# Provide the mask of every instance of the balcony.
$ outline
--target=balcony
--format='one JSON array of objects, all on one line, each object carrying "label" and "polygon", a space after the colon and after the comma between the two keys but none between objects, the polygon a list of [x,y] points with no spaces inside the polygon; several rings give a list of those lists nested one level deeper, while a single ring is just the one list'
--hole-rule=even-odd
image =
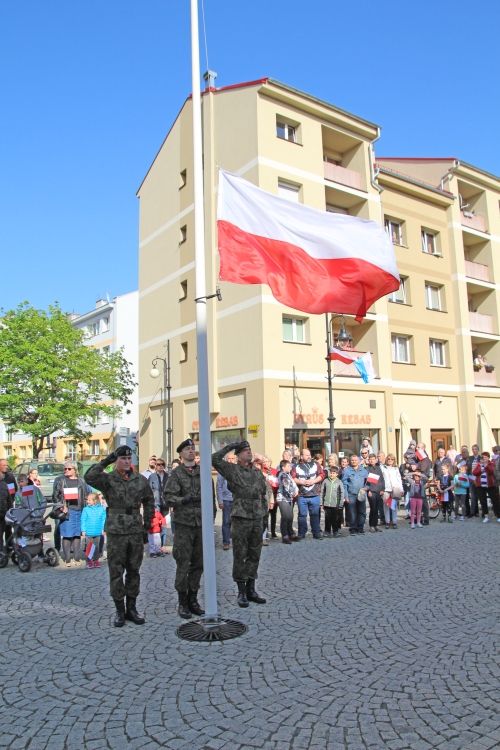
[{"label": "balcony", "polygon": [[469,326],[470,330],[480,333],[487,334],[494,334],[493,316],[479,313],[475,312],[469,312]]},{"label": "balcony", "polygon": [[487,232],[486,221],[485,217],[481,215],[466,211],[461,211],[461,224],[466,227],[479,231],[483,232]]},{"label": "balcony", "polygon": [[483,368],[478,372],[474,372],[474,386],[482,386],[497,387],[496,371],[488,372]]},{"label": "balcony", "polygon": [[466,276],[470,278],[488,282],[490,281],[489,274],[489,270],[488,266],[480,263],[472,262],[474,261],[465,260],[465,268]]},{"label": "balcony", "polygon": [[364,190],[362,178],[360,173],[332,163],[330,162],[324,162],[324,175],[325,179],[342,185],[360,190]]}]

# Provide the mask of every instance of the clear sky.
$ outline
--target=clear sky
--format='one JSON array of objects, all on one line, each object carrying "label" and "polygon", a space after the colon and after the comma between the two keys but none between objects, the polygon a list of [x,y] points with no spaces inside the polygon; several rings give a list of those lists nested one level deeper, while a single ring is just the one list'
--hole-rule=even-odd
[{"label": "clear sky", "polygon": [[[2,270],[0,308],[9,309],[25,299],[41,309],[58,300],[63,309],[82,313],[91,309],[99,296],[122,294],[137,288],[138,187],[191,86],[188,0],[0,0],[0,69],[2,112],[0,119],[0,251]],[[232,0],[204,0],[209,67],[218,72],[217,86],[269,76],[381,125],[383,134],[375,149],[378,156],[454,156],[495,174],[500,175],[500,58],[499,53],[500,3],[496,0],[421,0],[415,3],[390,0],[345,2],[333,0],[252,0],[249,4]],[[205,43],[201,36],[201,67],[206,70]]]}]

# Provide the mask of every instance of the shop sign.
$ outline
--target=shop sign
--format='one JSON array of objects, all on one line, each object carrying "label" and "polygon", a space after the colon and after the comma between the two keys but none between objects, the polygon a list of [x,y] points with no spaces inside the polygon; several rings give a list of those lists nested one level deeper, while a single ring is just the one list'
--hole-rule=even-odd
[{"label": "shop sign", "polygon": [[[239,422],[238,416],[234,415],[230,416],[220,416],[216,417],[215,422],[215,428],[220,429],[229,428],[238,426]],[[192,431],[195,432],[199,431],[199,420],[192,420]]]},{"label": "shop sign", "polygon": [[371,415],[355,414],[342,414],[341,417],[341,423],[344,425],[371,425]]},{"label": "shop sign", "polygon": [[308,425],[322,425],[326,423],[325,414],[319,413],[317,408],[313,406],[311,413],[294,413],[294,426],[299,427],[303,425],[304,427]]}]

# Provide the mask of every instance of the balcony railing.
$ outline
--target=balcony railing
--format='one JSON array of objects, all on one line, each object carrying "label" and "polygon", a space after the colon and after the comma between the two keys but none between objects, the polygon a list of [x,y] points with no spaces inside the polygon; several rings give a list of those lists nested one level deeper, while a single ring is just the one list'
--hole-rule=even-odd
[{"label": "balcony railing", "polygon": [[487,232],[486,221],[485,217],[479,214],[473,214],[466,211],[461,211],[461,225],[483,232]]},{"label": "balcony railing", "polygon": [[364,188],[361,174],[359,172],[345,168],[341,166],[333,164],[329,162],[324,162],[324,173],[325,179],[350,187],[361,190],[365,189]]},{"label": "balcony railing", "polygon": [[490,282],[489,273],[489,269],[486,265],[479,263],[471,261],[465,260],[465,269],[467,277],[483,281]]},{"label": "balcony railing", "polygon": [[481,386],[488,386],[497,387],[496,371],[488,372],[483,368],[478,372],[474,372],[474,385]]},{"label": "balcony railing", "polygon": [[494,334],[493,320],[493,316],[479,313],[475,312],[469,312],[469,322],[470,330],[481,333],[490,334]]}]

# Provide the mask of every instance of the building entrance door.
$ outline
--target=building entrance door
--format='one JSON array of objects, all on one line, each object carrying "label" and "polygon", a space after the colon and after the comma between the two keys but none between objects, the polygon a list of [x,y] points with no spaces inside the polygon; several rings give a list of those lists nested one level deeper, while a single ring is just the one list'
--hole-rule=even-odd
[{"label": "building entrance door", "polygon": [[453,444],[453,430],[431,430],[431,454],[433,458],[435,457],[439,448],[444,448],[446,452]]}]

